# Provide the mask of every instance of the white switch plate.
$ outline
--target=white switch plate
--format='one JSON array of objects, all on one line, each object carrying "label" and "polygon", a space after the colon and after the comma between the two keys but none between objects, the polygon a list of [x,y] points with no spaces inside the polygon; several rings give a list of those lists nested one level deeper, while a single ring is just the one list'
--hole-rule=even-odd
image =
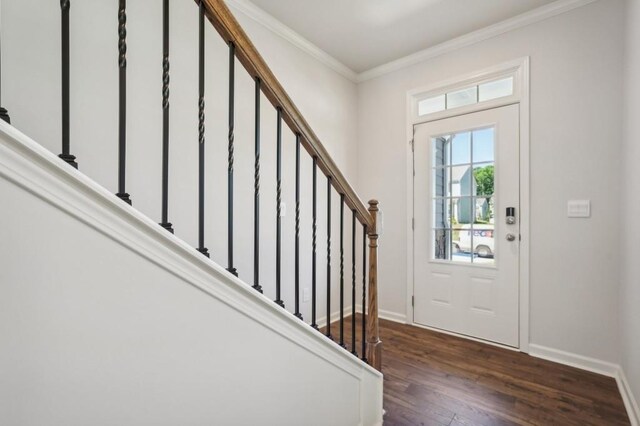
[{"label": "white switch plate", "polygon": [[308,288],[304,288],[303,291],[303,301],[306,302],[310,301],[310,289]]},{"label": "white switch plate", "polygon": [[570,218],[590,218],[590,200],[569,200],[567,206],[567,216]]},{"label": "white switch plate", "polygon": [[286,215],[286,203],[282,202],[281,203],[281,208],[280,217],[285,217]]}]

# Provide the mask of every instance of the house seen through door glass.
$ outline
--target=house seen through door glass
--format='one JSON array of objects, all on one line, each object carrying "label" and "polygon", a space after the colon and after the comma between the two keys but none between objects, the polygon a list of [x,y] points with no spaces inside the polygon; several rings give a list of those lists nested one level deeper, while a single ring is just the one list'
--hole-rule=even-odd
[{"label": "house seen through door glass", "polygon": [[432,178],[433,246],[432,257],[436,260],[488,265],[494,265],[495,248],[494,239],[494,208],[495,204],[494,187],[495,162],[494,153],[495,128],[491,127],[447,135],[432,138]]}]

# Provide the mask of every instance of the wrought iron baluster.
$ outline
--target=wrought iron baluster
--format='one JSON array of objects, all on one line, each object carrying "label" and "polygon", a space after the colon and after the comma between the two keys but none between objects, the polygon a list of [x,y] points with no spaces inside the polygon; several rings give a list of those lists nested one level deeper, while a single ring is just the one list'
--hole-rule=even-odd
[{"label": "wrought iron baluster", "polygon": [[366,305],[367,301],[366,296],[366,271],[367,267],[366,256],[367,234],[367,227],[363,224],[362,254],[362,289],[363,287],[362,296],[362,359],[364,362],[368,362],[366,355]]},{"label": "wrought iron baluster", "polygon": [[255,153],[254,176],[254,283],[253,288],[262,294],[263,290],[260,284],[259,273],[259,226],[260,220],[259,216],[260,210],[260,127],[260,107],[261,85],[261,80],[256,77],[255,80]]},{"label": "wrought iron baluster", "polygon": [[331,332],[331,200],[332,180],[331,176],[327,176],[327,267],[327,272],[326,276],[327,282],[326,316],[326,336],[331,339],[333,339]]},{"label": "wrought iron baluster", "polygon": [[234,185],[234,133],[235,111],[235,44],[231,41],[229,44],[229,87],[228,140],[228,266],[227,270],[234,275],[238,277],[238,273],[234,265],[233,259],[234,251],[233,247],[234,215],[234,195],[233,191]]},{"label": "wrought iron baluster", "polygon": [[294,261],[295,267],[294,289],[295,297],[295,310],[294,315],[302,320],[303,318],[300,309],[300,267],[299,262],[300,234],[300,152],[301,138],[300,134],[296,134],[296,160],[295,183],[295,257]]},{"label": "wrought iron baluster", "polygon": [[174,230],[168,219],[168,192],[169,170],[169,114],[170,110],[169,99],[170,68],[169,57],[169,0],[163,0],[163,59],[162,66],[163,70],[162,77],[162,100],[163,118],[162,141],[162,203],[161,210],[162,221],[159,225],[173,234]]},{"label": "wrought iron baluster", "polygon": [[357,357],[358,355],[356,347],[356,211],[352,209],[352,279],[352,304],[351,327],[352,340],[351,343],[352,350],[351,353]]},{"label": "wrought iron baluster", "polygon": [[205,256],[210,257],[208,250],[205,246],[205,25],[205,10],[203,1],[199,2],[199,47],[198,70],[199,87],[198,110],[198,146],[199,150],[198,155],[199,182],[198,193],[198,246],[197,250]]},{"label": "wrought iron baluster", "polygon": [[313,157],[312,192],[312,318],[311,327],[317,330],[318,326],[316,322],[317,318],[316,308],[317,298],[317,288],[316,275],[317,261],[316,257],[317,233],[317,157]]},{"label": "wrought iron baluster", "polygon": [[340,194],[340,266],[340,309],[339,332],[339,342],[340,346],[346,349],[346,346],[344,342],[344,198],[345,198],[344,194]]},{"label": "wrought iron baluster", "polygon": [[282,183],[281,179],[282,167],[282,110],[279,106],[277,109],[277,146],[276,153],[277,157],[276,184],[276,201],[277,205],[276,232],[276,298],[275,303],[284,308],[284,303],[281,298],[281,216],[282,208],[281,203]]},{"label": "wrought iron baluster", "polygon": [[77,169],[78,167],[75,156],[70,154],[70,31],[69,27],[70,13],[70,0],[60,0],[61,12],[61,44],[62,74],[62,83],[61,81],[62,94],[62,153],[58,156],[68,164]]},{"label": "wrought iron baluster", "polygon": [[117,196],[128,204],[132,204],[130,197],[125,188],[126,160],[126,77],[127,63],[126,54],[127,50],[126,39],[126,0],[119,0],[118,21],[118,32],[119,40],[118,45],[119,55],[118,59],[119,61],[119,150],[118,173],[118,191]]}]

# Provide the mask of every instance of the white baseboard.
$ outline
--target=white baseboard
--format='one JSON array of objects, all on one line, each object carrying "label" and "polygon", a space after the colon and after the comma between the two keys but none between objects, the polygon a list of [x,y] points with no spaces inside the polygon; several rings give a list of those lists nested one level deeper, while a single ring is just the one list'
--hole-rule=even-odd
[{"label": "white baseboard", "polygon": [[402,314],[390,311],[384,310],[379,310],[379,318],[380,318],[391,321],[400,323],[405,324],[407,323],[407,318],[405,314]]},{"label": "white baseboard", "polygon": [[530,344],[530,350],[529,355],[539,358],[584,370],[614,378],[617,384],[632,426],[640,426],[640,412],[637,401],[632,392],[622,367],[616,364],[572,353],[535,344]]},{"label": "white baseboard", "polygon": [[[331,321],[330,319],[331,324],[333,324],[338,321],[339,321],[340,315],[339,309],[338,311],[332,312],[331,315]],[[325,327],[327,325],[326,316],[318,318],[317,323],[318,327],[321,328]],[[352,311],[350,306],[344,308],[343,315],[345,318],[351,316]],[[358,308],[356,308],[356,311],[358,311]]]},{"label": "white baseboard", "polygon": [[[406,324],[406,315],[384,310],[379,310],[378,312],[379,318],[399,323]],[[326,316],[318,318],[317,323],[320,328],[324,327],[326,324]],[[334,323],[339,320],[339,311],[331,313],[331,323]],[[351,306],[349,306],[344,308],[344,317],[349,317],[352,313]],[[356,312],[361,314],[362,310],[362,305],[356,305]]]},{"label": "white baseboard", "polygon": [[[379,309],[378,314],[379,318],[403,324],[407,324],[407,319],[406,315],[390,311]],[[361,313],[362,311],[362,305],[359,303],[356,307],[356,312]]]},{"label": "white baseboard", "polygon": [[616,364],[576,354],[535,344],[530,344],[530,350],[529,355],[539,358],[566,365],[580,369],[615,378],[620,367]]},{"label": "white baseboard", "polygon": [[618,386],[620,392],[632,426],[640,426],[640,409],[638,403],[633,394],[623,369],[620,367],[617,372],[616,376],[615,376]]}]

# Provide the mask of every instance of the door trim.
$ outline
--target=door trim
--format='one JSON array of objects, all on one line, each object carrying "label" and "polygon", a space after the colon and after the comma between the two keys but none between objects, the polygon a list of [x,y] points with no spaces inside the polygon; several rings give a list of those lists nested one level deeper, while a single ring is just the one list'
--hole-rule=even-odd
[{"label": "door trim", "polygon": [[[407,92],[406,107],[407,126],[406,175],[408,192],[407,201],[407,247],[406,324],[423,327],[415,322],[413,301],[415,277],[414,270],[414,234],[413,230],[414,210],[414,167],[413,146],[414,126],[434,121],[519,103],[520,157],[519,161],[520,187],[520,234],[519,285],[519,351],[529,353],[530,339],[530,176],[530,63],[529,56],[434,84],[428,87],[418,88]],[[414,110],[415,98],[420,94],[459,85],[463,86],[469,82],[501,73],[505,73],[515,70],[514,87],[514,95],[507,98],[473,105],[456,110],[442,112],[435,117],[415,117]],[[459,335],[465,339],[470,336]]]}]

